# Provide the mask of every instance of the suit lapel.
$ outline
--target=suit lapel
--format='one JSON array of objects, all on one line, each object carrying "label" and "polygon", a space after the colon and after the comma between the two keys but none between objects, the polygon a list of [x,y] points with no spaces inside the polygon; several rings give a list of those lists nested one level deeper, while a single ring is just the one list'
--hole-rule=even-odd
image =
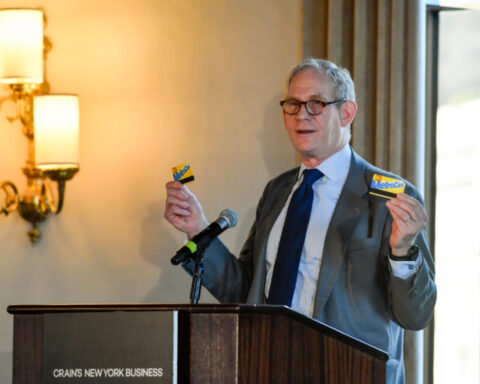
[{"label": "suit lapel", "polygon": [[282,209],[285,205],[286,201],[298,178],[298,167],[295,173],[285,179],[281,186],[279,188],[277,193],[274,193],[271,197],[272,200],[271,205],[271,209],[269,209],[262,224],[261,232],[261,237],[264,248],[269,237],[268,236]]},{"label": "suit lapel", "polygon": [[318,319],[331,292],[342,264],[348,243],[362,213],[368,206],[368,187],[365,170],[365,163],[352,151],[352,157],[349,172],[335,209],[326,235],[318,281],[313,316]]}]

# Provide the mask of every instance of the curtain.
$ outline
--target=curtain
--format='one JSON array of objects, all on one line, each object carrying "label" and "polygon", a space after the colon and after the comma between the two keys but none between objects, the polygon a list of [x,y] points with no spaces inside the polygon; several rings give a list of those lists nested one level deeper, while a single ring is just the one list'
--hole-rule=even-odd
[{"label": "curtain", "polygon": [[[352,128],[352,144],[356,151],[370,162],[382,168],[401,175],[416,185],[422,192],[424,188],[425,108],[425,24],[426,6],[422,0],[302,0],[302,56],[326,58],[350,70],[356,86],[358,110]],[[423,332],[405,332],[405,356],[406,382],[412,384],[423,383]]]}]

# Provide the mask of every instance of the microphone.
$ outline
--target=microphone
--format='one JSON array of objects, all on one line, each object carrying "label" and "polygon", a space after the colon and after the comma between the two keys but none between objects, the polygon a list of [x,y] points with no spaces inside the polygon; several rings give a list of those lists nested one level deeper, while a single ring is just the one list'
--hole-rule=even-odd
[{"label": "microphone", "polygon": [[226,209],[221,212],[219,217],[205,229],[197,234],[180,249],[177,252],[171,259],[172,265],[177,265],[192,257],[195,252],[203,252],[213,239],[218,236],[227,229],[236,226],[238,219],[237,215],[234,210]]}]

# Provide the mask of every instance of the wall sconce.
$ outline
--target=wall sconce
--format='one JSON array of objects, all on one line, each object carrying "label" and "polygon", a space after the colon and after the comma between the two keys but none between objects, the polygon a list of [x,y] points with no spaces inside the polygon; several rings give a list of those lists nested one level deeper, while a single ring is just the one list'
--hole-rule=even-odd
[{"label": "wall sconce", "polygon": [[[0,182],[0,188],[5,194],[4,206],[0,206],[0,213],[7,215],[15,210],[26,220],[32,224],[32,228],[28,233],[32,245],[40,237],[39,223],[45,220],[50,212],[59,214],[63,206],[66,181],[70,180],[79,170],[78,153],[78,141],[79,119],[78,97],[74,95],[49,94],[49,85],[45,77],[45,65],[47,53],[51,48],[51,43],[44,35],[45,16],[41,9],[25,9],[0,9],[0,83],[3,83],[9,94],[0,99],[0,109],[4,102],[10,101],[16,103],[16,116],[6,116],[10,124],[17,120],[21,123],[24,135],[28,138],[28,154],[26,165],[22,170],[27,179],[27,186],[24,193],[20,194],[15,184],[10,181]],[[57,195],[55,200],[50,181],[57,182]]]}]

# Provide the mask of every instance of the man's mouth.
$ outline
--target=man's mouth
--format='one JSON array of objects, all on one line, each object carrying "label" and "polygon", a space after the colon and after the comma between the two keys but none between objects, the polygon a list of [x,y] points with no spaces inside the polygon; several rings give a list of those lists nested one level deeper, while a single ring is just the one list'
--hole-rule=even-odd
[{"label": "man's mouth", "polygon": [[295,131],[299,134],[303,135],[306,134],[310,134],[316,132],[313,130],[302,129],[300,130]]}]

